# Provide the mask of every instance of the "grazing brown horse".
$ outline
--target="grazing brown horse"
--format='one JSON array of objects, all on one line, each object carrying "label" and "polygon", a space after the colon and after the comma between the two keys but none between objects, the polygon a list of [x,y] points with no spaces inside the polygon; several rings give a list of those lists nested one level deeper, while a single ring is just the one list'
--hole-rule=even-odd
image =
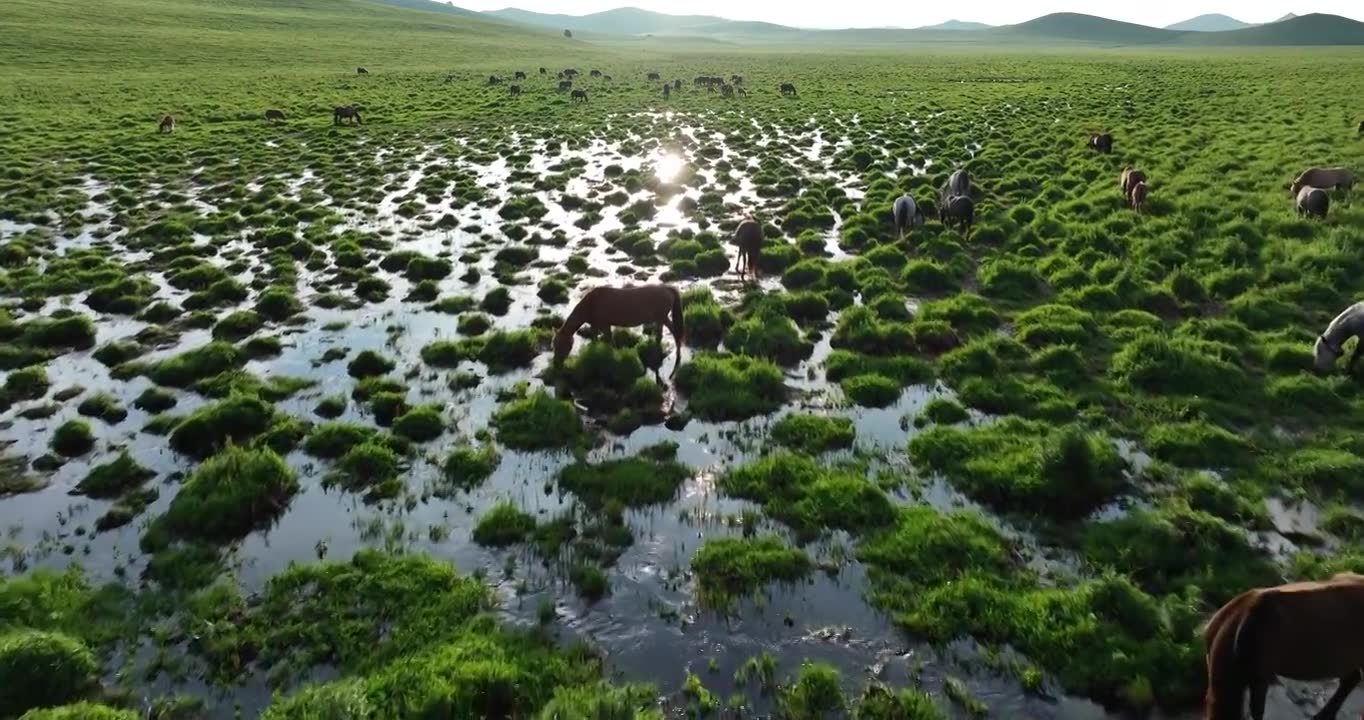
[{"label": "grazing brown horse", "polygon": [[168,134],[174,132],[175,126],[175,120],[173,116],[168,114],[162,118],[159,124],[159,132]]},{"label": "grazing brown horse", "polygon": [[724,98],[733,98],[735,95],[735,91],[734,86],[729,84],[721,85],[721,96]]},{"label": "grazing brown horse", "polygon": [[1267,690],[1281,676],[1307,682],[1339,678],[1337,691],[1314,717],[1318,720],[1334,718],[1351,691],[1359,683],[1364,662],[1364,576],[1344,572],[1322,582],[1304,582],[1250,590],[1232,599],[1213,616],[1203,632],[1208,679],[1205,701],[1205,720],[1241,720],[1245,691],[1250,691],[1250,710],[1253,720],[1263,720]]},{"label": "grazing brown horse", "polygon": [[793,96],[797,95],[796,86],[792,83],[787,82],[780,85],[780,93],[784,96]]},{"label": "grazing brown horse", "polygon": [[509,94],[513,96],[520,96],[522,93],[522,89],[520,85],[509,85]]},{"label": "grazing brown horse", "polygon": [[539,67],[539,74],[542,75],[546,75],[547,73],[547,68],[543,67]]},{"label": "grazing brown horse", "polygon": [[1329,193],[1326,189],[1307,186],[1300,189],[1296,198],[1295,205],[1298,216],[1316,217],[1324,220],[1330,207],[1330,198]]},{"label": "grazing brown horse", "polygon": [[1301,172],[1290,186],[1290,193],[1296,197],[1304,187],[1309,187],[1333,189],[1351,189],[1354,183],[1354,173],[1348,169],[1343,167],[1327,168],[1313,167]]},{"label": "grazing brown horse", "polygon": [[592,325],[594,330],[603,330],[610,327],[635,327],[651,324],[655,326],[655,336],[661,339],[662,327],[667,327],[674,339],[676,350],[675,373],[680,360],[685,337],[683,306],[680,292],[670,285],[652,284],[639,286],[615,287],[599,287],[589,290],[573,309],[553,338],[554,364],[558,368],[572,351],[575,333],[585,324]]},{"label": "grazing brown horse", "polygon": [[681,79],[676,79],[673,84],[675,91],[682,91],[683,83]]},{"label": "grazing brown horse", "polygon": [[571,101],[576,102],[588,102],[588,94],[586,90],[579,89],[573,91],[571,94]]},{"label": "grazing brown horse", "polygon": [[527,74],[522,71],[516,71],[514,74],[514,80],[523,80],[527,79]]},{"label": "grazing brown horse", "polygon": [[590,77],[597,78],[602,77],[602,72],[597,69],[592,69],[589,73]]},{"label": "grazing brown horse", "polygon": [[1102,154],[1108,154],[1112,152],[1113,142],[1113,138],[1111,134],[1107,133],[1095,133],[1090,135],[1088,146],[1093,150]]},{"label": "grazing brown horse", "polygon": [[1143,182],[1147,180],[1147,176],[1143,172],[1128,165],[1123,170],[1120,176],[1120,187],[1123,197],[1130,200],[1132,187],[1138,182]]},{"label": "grazing brown horse", "polygon": [[357,67],[357,75],[368,75],[369,71],[363,67]]},{"label": "grazing brown horse", "polygon": [[1149,191],[1146,181],[1137,181],[1132,187],[1129,202],[1131,208],[1138,213],[1142,212],[1145,206]]},{"label": "grazing brown horse", "polygon": [[738,254],[736,261],[735,271],[739,273],[741,280],[745,277],[745,271],[755,279],[758,277],[758,262],[765,237],[761,225],[751,217],[746,217],[737,227],[735,233],[735,242],[738,247]]},{"label": "grazing brown horse", "polygon": [[333,118],[335,125],[340,125],[343,119],[347,120],[348,124],[355,124],[353,123],[363,124],[358,108],[352,105],[335,106]]},{"label": "grazing brown horse", "polygon": [[286,120],[284,113],[277,109],[267,109],[264,114],[266,120],[270,122],[282,122]]},{"label": "grazing brown horse", "polygon": [[665,99],[670,98],[671,94],[671,90],[672,86],[668,84],[664,84],[662,87],[662,94]]},{"label": "grazing brown horse", "polygon": [[558,85],[558,89],[561,91],[569,90],[572,89],[572,80],[561,80]]},{"label": "grazing brown horse", "polygon": [[649,81],[657,81],[661,79],[661,75],[656,72],[649,72],[645,78]]}]

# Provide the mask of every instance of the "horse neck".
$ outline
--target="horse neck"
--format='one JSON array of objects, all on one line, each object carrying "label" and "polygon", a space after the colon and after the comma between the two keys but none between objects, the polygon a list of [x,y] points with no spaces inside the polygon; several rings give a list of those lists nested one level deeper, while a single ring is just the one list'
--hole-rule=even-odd
[{"label": "horse neck", "polygon": [[1364,322],[1364,302],[1352,306],[1342,313],[1330,323],[1322,336],[1333,345],[1338,347],[1346,340],[1353,336],[1358,335],[1363,328],[1358,327]]},{"label": "horse neck", "polygon": [[576,333],[583,325],[588,323],[591,310],[591,305],[588,301],[588,297],[583,297],[573,309],[565,320],[557,334],[570,336]]}]

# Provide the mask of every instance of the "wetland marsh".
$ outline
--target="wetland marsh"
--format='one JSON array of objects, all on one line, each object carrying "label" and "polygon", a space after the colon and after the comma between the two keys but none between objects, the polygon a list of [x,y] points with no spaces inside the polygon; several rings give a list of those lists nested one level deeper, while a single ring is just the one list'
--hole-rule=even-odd
[{"label": "wetland marsh", "polygon": [[[141,47],[109,50],[107,75],[15,61],[0,72],[0,454],[0,685],[17,689],[0,717],[83,699],[108,705],[34,717],[697,717],[1102,717],[1138,712],[1191,717],[1203,692],[1202,621],[1244,588],[1364,567],[1364,397],[1356,376],[1311,374],[1311,341],[1364,287],[1364,204],[1339,190],[1324,222],[1298,218],[1286,185],[1307,165],[1364,166],[1359,120],[1364,58],[1348,50],[1011,53],[637,51],[579,43],[510,43],[498,53],[400,52],[375,39],[360,58],[319,36],[291,67],[250,60],[224,68],[216,46],[169,68]],[[669,334],[586,331],[562,369],[551,367],[550,335],[591,286],[667,282],[683,291],[687,340],[677,368]],[[890,206],[903,191],[927,205],[953,167],[973,175],[978,213],[969,239],[931,219],[898,242]],[[759,282],[739,282],[731,233],[745,212],[764,224]],[[1324,688],[1293,682],[1271,694],[1271,712],[1309,716]],[[1117,180],[1125,164],[1146,170],[1152,194],[1142,215],[1126,208]],[[693,76],[743,74],[748,95],[729,99],[693,86]],[[553,73],[599,68],[612,79],[579,77],[591,101],[573,104]],[[361,106],[364,125],[333,125],[332,106]],[[1114,133],[1111,156],[1085,147],[1096,128]],[[519,97],[486,79],[523,70]],[[254,23],[240,31],[256,48],[277,42]],[[25,674],[36,657],[59,669],[39,683]],[[685,80],[666,100],[646,74]]]}]

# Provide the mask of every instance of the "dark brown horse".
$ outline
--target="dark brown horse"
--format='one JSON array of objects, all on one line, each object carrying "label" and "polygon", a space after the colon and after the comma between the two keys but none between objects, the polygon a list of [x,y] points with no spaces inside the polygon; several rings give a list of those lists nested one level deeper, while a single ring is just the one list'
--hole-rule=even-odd
[{"label": "dark brown horse", "polygon": [[166,114],[161,120],[159,124],[159,132],[167,134],[174,132],[176,122],[172,115]]},{"label": "dark brown horse", "polygon": [[1129,203],[1132,209],[1139,213],[1144,210],[1149,192],[1148,184],[1143,180],[1139,180],[1132,187],[1129,199]]},{"label": "dark brown horse", "polygon": [[358,109],[354,105],[335,106],[333,119],[335,125],[340,125],[343,119],[347,120],[348,124],[364,124]]},{"label": "dark brown horse", "polygon": [[589,100],[587,91],[582,89],[572,91],[571,96],[571,101],[576,102],[581,102],[585,103]]},{"label": "dark brown horse", "polygon": [[683,83],[681,79],[676,79],[673,84],[675,91],[682,91]]},{"label": "dark brown horse", "polygon": [[734,86],[729,84],[721,85],[721,96],[724,98],[731,98],[735,97],[735,91]]},{"label": "dark brown horse", "polygon": [[1305,582],[1250,590],[1232,599],[1213,616],[1203,632],[1208,679],[1205,701],[1205,720],[1241,720],[1246,690],[1250,692],[1250,712],[1253,720],[1263,720],[1266,696],[1269,686],[1282,676],[1305,682],[1339,678],[1337,691],[1314,717],[1318,720],[1334,719],[1348,695],[1359,683],[1364,662],[1364,576],[1346,573],[1321,582]]},{"label": "dark brown horse", "polygon": [[520,96],[522,93],[522,89],[520,85],[509,85],[509,94],[513,96]]},{"label": "dark brown horse", "polygon": [[1120,176],[1120,189],[1124,197],[1130,205],[1131,201],[1132,189],[1137,183],[1146,181],[1147,177],[1144,172],[1136,169],[1129,165],[1125,167]]},{"label": "dark brown horse", "polygon": [[589,76],[594,78],[598,78],[602,77],[602,72],[597,69],[593,69],[589,71]]},{"label": "dark brown horse", "polygon": [[650,81],[657,81],[661,79],[661,75],[656,72],[649,72],[646,79]]},{"label": "dark brown horse", "polygon": [[672,86],[668,84],[664,84],[662,87],[662,94],[664,98],[670,98],[671,94],[671,88]]},{"label": "dark brown horse", "polygon": [[573,309],[555,335],[553,341],[555,367],[559,367],[571,352],[576,332],[585,324],[593,326],[593,330],[604,330],[611,327],[636,327],[644,325],[655,325],[655,337],[661,338],[662,328],[667,327],[674,339],[676,350],[675,372],[680,362],[681,352],[685,339],[683,308],[680,291],[669,285],[654,284],[641,286],[613,287],[599,287],[589,290]]},{"label": "dark brown horse", "polygon": [[369,71],[363,67],[357,67],[357,75],[368,75]]},{"label": "dark brown horse", "polygon": [[1113,138],[1111,134],[1107,133],[1095,133],[1090,135],[1088,146],[1093,150],[1102,154],[1108,154],[1112,152]]},{"label": "dark brown horse", "polygon": [[527,79],[527,74],[522,71],[516,71],[514,74],[514,80],[523,80]]},{"label": "dark brown horse", "polygon": [[572,80],[563,80],[558,83],[558,88],[560,91],[564,91],[572,89]]},{"label": "dark brown horse", "polygon": [[784,96],[794,96],[797,94],[795,84],[787,82],[780,85],[780,93]]},{"label": "dark brown horse", "polygon": [[539,74],[542,75],[546,75],[547,73],[547,68],[543,67],[539,67]]},{"label": "dark brown horse", "polygon": [[267,109],[264,114],[266,120],[270,122],[284,122],[286,118],[283,112],[277,109]]},{"label": "dark brown horse", "polygon": [[738,247],[738,254],[736,261],[735,271],[739,273],[742,280],[746,272],[756,279],[758,275],[758,263],[765,238],[761,225],[751,217],[746,217],[737,227],[735,233],[735,242]]}]

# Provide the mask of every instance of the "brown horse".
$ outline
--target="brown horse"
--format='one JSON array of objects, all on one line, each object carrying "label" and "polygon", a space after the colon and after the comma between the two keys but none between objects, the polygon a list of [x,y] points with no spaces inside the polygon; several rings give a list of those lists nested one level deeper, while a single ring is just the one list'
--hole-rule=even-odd
[{"label": "brown horse", "polygon": [[656,72],[649,72],[645,78],[649,81],[657,81],[661,79],[661,75]]},{"label": "brown horse", "polygon": [[576,102],[589,102],[588,94],[586,90],[579,89],[577,90],[573,90],[571,94],[571,101]]},{"label": "brown horse", "polygon": [[358,108],[352,105],[335,106],[333,118],[335,125],[340,125],[343,119],[347,120],[348,124],[352,124],[356,123],[363,124]]},{"label": "brown horse", "polygon": [[780,94],[784,96],[797,96],[796,86],[792,83],[787,82],[780,85]]},{"label": "brown horse", "polygon": [[1113,138],[1111,134],[1107,133],[1095,133],[1090,135],[1088,146],[1093,150],[1102,154],[1108,154],[1112,152],[1113,142]]},{"label": "brown horse", "polygon": [[1203,631],[1208,678],[1205,706],[1205,720],[1241,720],[1245,690],[1250,690],[1251,717],[1262,720],[1268,687],[1280,676],[1303,681],[1315,681],[1338,678],[1340,686],[1314,718],[1321,720],[1334,718],[1348,695],[1360,681],[1364,657],[1364,576],[1346,573],[1321,582],[1304,582],[1251,590],[1232,599],[1215,614]]},{"label": "brown horse", "polygon": [[357,67],[357,75],[368,75],[369,71],[363,67]]},{"label": "brown horse", "polygon": [[674,339],[676,350],[675,372],[680,362],[681,352],[685,339],[683,308],[680,291],[669,285],[654,284],[638,286],[616,287],[599,287],[589,290],[573,309],[555,335],[553,341],[555,367],[559,367],[571,352],[575,334],[584,324],[592,325],[595,331],[611,327],[634,327],[650,324],[655,326],[655,336],[661,339],[662,327],[667,327]]},{"label": "brown horse", "polygon": [[513,96],[520,96],[522,93],[522,89],[520,85],[509,85],[509,94]]},{"label": "brown horse", "polygon": [[1137,181],[1132,187],[1129,202],[1131,208],[1138,213],[1142,212],[1145,206],[1149,191],[1146,181]]},{"label": "brown horse", "polygon": [[175,120],[173,116],[168,114],[162,118],[159,124],[159,132],[168,134],[174,132],[175,126]]},{"label": "brown horse", "polygon": [[761,225],[751,217],[746,217],[737,227],[735,233],[735,242],[739,249],[735,269],[740,275],[741,281],[745,276],[745,272],[750,273],[755,280],[758,276],[758,262],[765,237]]},{"label": "brown horse", "polygon": [[1348,169],[1341,167],[1328,168],[1312,167],[1300,173],[1290,186],[1290,193],[1296,197],[1304,187],[1311,187],[1333,189],[1351,189],[1354,183],[1354,173]]},{"label": "brown horse", "polygon": [[1130,201],[1132,188],[1138,182],[1143,182],[1147,180],[1145,173],[1129,165],[1125,167],[1120,176],[1120,188],[1124,197]]},{"label": "brown horse", "polygon": [[265,118],[268,122],[282,122],[286,120],[284,113],[277,109],[267,109],[264,114]]}]

